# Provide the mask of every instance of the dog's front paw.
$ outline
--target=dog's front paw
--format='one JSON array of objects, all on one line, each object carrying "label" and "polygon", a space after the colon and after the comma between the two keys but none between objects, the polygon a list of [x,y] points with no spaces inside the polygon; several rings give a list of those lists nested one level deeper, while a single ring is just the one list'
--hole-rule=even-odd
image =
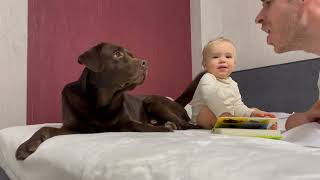
[{"label": "dog's front paw", "polygon": [[173,132],[173,130],[177,130],[178,128],[176,124],[170,121],[169,121],[165,123],[165,127],[172,130]]},{"label": "dog's front paw", "polygon": [[41,143],[41,141],[37,142],[31,142],[27,141],[25,142],[19,146],[17,150],[16,149],[16,153],[15,155],[17,160],[24,160],[31,155],[31,154],[35,152],[38,147]]},{"label": "dog's front paw", "polygon": [[201,129],[201,127],[200,126],[188,123],[186,127],[184,128],[187,129]]}]

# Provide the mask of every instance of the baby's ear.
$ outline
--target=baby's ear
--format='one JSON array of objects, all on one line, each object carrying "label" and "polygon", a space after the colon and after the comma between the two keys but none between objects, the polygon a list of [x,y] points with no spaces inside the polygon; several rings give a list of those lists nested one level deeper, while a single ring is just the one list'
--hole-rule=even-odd
[{"label": "baby's ear", "polygon": [[202,67],[201,65],[202,69],[203,70],[207,70],[206,67],[205,63],[202,63]]}]

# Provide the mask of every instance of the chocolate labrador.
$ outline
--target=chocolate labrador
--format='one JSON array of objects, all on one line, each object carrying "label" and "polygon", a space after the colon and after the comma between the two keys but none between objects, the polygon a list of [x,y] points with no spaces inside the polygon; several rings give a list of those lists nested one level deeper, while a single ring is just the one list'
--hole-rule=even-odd
[{"label": "chocolate labrador", "polygon": [[36,132],[32,137],[18,147],[16,154],[16,159],[23,160],[36,151],[39,145],[46,140],[54,136],[81,133],[119,132],[123,131],[146,132],[169,132],[176,129],[181,130],[196,127],[189,123],[190,119],[183,107],[191,100],[197,85],[201,77],[204,73],[199,74],[176,101],[172,101],[165,97],[152,95],[150,96],[135,96],[126,94],[126,91],[132,90],[138,85],[142,84],[146,76],[147,68],[147,61],[136,58],[126,49],[119,46],[107,43],[101,43],[85,52],[79,57],[78,62],[86,67],[83,71],[79,80],[66,85],[62,92],[62,104],[63,124],[61,128],[47,127],[43,127]]}]

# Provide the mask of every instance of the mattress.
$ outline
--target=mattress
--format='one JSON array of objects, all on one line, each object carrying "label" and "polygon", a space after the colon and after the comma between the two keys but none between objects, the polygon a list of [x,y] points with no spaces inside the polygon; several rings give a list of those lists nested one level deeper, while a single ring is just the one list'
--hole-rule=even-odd
[{"label": "mattress", "polygon": [[133,132],[85,134],[57,136],[48,140],[41,145],[36,152],[24,161],[16,161],[14,156],[16,148],[42,126],[52,126],[59,127],[61,124],[44,124],[40,125],[22,126],[7,128],[0,131],[0,165],[12,180],[100,180],[104,179],[117,180],[135,179],[144,180],[207,180],[211,179],[240,180],[246,180],[250,179],[261,180],[277,179],[282,180],[296,179],[311,180],[320,180],[320,148],[309,148],[296,144],[284,141],[258,138],[232,136],[211,134],[210,130],[183,130],[170,133],[141,133]]}]

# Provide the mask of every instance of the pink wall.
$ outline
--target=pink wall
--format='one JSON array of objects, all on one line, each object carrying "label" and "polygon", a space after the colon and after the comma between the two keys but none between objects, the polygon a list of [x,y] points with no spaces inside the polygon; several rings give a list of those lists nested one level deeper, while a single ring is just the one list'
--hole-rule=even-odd
[{"label": "pink wall", "polygon": [[149,60],[149,69],[148,76],[144,84],[136,89],[134,93],[157,94],[166,96],[177,97],[190,81],[192,75],[191,70],[190,15],[189,0],[64,0],[45,1],[40,0],[29,0],[28,33],[28,78],[27,101],[27,124],[51,122],[61,122],[61,103],[60,92],[65,84],[77,79],[83,67],[77,64],[77,58],[83,51],[101,41],[116,43],[126,47],[132,51],[135,56]]}]

